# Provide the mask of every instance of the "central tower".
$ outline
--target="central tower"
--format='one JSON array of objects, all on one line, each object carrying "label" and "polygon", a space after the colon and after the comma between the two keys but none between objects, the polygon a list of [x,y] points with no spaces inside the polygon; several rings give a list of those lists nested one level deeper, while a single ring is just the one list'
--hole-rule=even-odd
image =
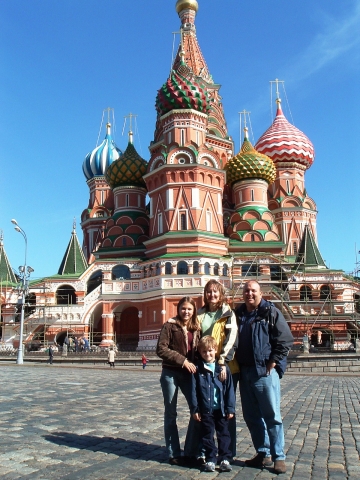
[{"label": "central tower", "polygon": [[150,199],[150,240],[145,242],[148,259],[168,254],[183,253],[225,255],[227,250],[227,240],[223,234],[223,223],[222,200],[225,178],[224,167],[233,153],[233,143],[228,134],[221,99],[219,93],[220,85],[214,83],[197,41],[195,23],[198,4],[196,0],[177,0],[176,9],[181,21],[180,32],[180,44],[168,79],[158,92],[156,100],[157,118],[154,139],[149,147],[151,154],[147,175],[144,176]]}]

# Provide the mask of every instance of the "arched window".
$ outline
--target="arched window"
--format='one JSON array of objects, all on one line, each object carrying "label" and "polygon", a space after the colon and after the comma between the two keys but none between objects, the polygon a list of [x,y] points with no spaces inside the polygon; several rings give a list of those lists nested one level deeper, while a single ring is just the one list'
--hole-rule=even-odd
[{"label": "arched window", "polygon": [[177,274],[180,275],[187,275],[188,273],[188,266],[186,262],[184,261],[179,261],[177,265]]},{"label": "arched window", "polygon": [[194,261],[193,264],[193,274],[198,274],[199,272],[199,263],[198,261]]},{"label": "arched window", "polygon": [[327,285],[322,285],[320,289],[320,300],[330,300],[331,298],[331,290],[329,286]]},{"label": "arched window", "polygon": [[168,275],[172,274],[172,267],[170,262],[166,262],[165,265],[165,274],[169,274]]},{"label": "arched window", "polygon": [[302,286],[300,289],[300,300],[305,301],[311,301],[312,299],[312,292],[310,287],[308,286]]},{"label": "arched window", "polygon": [[102,282],[102,272],[101,270],[97,270],[91,275],[87,283],[87,294],[88,294],[98,287]]},{"label": "arched window", "polygon": [[122,240],[122,246],[126,246],[127,245],[127,241],[126,237],[123,237]]},{"label": "arched window", "polygon": [[219,275],[219,265],[220,264],[216,263],[214,265],[214,275]]},{"label": "arched window", "polygon": [[206,262],[204,265],[204,273],[205,275],[209,275],[210,273],[210,266],[209,262]]},{"label": "arched window", "polygon": [[56,292],[56,296],[57,304],[60,305],[67,305],[76,304],[77,302],[76,293],[75,295],[75,290],[72,286],[68,285],[64,285],[60,287],[59,287]]},{"label": "arched window", "polygon": [[131,277],[130,270],[128,266],[124,265],[116,265],[112,270],[112,280],[119,280],[130,279]]},{"label": "arched window", "polygon": [[228,266],[229,265],[225,264],[223,266],[223,276],[228,276]]}]

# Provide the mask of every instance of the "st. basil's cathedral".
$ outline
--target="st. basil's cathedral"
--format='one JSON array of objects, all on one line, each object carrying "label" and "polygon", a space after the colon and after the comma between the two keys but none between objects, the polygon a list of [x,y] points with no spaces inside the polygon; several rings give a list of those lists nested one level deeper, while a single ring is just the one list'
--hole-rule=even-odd
[{"label": "st. basil's cathedral", "polygon": [[[27,298],[24,331],[24,344],[63,342],[66,336],[87,337],[92,345],[107,347],[115,343],[121,348],[140,350],[154,349],[162,323],[175,314],[177,301],[186,295],[193,296],[201,306],[204,285],[214,277],[225,286],[230,305],[234,306],[242,300],[242,285],[246,280],[255,279],[260,283],[264,296],[282,310],[298,344],[306,334],[315,345],[320,337],[322,344],[332,349],[347,349],[356,343],[358,333],[360,284],[340,271],[327,268],[318,247],[316,224],[316,203],[308,195],[305,185],[305,172],[311,167],[315,157],[314,147],[306,135],[289,122],[282,111],[281,100],[277,95],[277,112],[272,124],[253,146],[245,127],[241,150],[235,155],[233,141],[228,131],[220,93],[220,85],[214,81],[198,44],[195,22],[198,6],[197,0],[178,0],[175,7],[181,22],[181,41],[169,77],[157,93],[155,106],[157,115],[154,136],[149,146],[150,156],[148,160],[141,158],[134,146],[131,130],[126,149],[120,149],[112,139],[111,124],[107,123],[104,141],[86,156],[82,167],[89,190],[88,204],[81,215],[83,246],[79,244],[74,223],[69,243],[57,274],[32,282]],[[3,342],[17,346],[19,342],[19,324],[17,282],[0,238],[1,313],[1,336]]]}]

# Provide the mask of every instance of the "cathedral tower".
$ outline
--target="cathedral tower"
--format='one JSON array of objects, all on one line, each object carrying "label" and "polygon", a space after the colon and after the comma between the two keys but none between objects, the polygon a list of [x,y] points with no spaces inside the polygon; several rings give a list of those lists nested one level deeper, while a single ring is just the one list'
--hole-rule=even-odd
[{"label": "cathedral tower", "polygon": [[269,189],[269,207],[274,215],[283,242],[287,244],[285,254],[293,256],[297,255],[306,224],[309,226],[316,241],[316,204],[307,194],[305,187],[305,171],[310,168],[314,160],[315,154],[313,145],[304,133],[288,122],[282,111],[280,98],[277,98],[277,112],[273,123],[270,127],[260,138],[255,146],[256,150],[270,157],[276,166],[276,177],[274,183]]},{"label": "cathedral tower", "polygon": [[111,189],[104,176],[107,169],[114,161],[120,158],[122,154],[121,150],[117,147],[111,135],[111,124],[107,122],[106,129],[106,135],[104,141],[92,151],[87,154],[83,163],[83,172],[86,177],[90,192],[88,208],[83,211],[81,217],[81,225],[83,232],[83,250],[88,263],[91,264],[94,260],[93,252],[97,250],[101,244],[104,236],[104,229],[107,218],[112,215],[114,205],[113,194]]},{"label": "cathedral tower", "polygon": [[217,256],[226,254],[227,239],[223,235],[222,197],[225,181],[224,168],[233,151],[233,143],[228,135],[219,91],[220,86],[214,83],[202,54],[196,38],[195,17],[199,6],[196,0],[187,1],[179,0],[175,6],[181,20],[180,34],[181,40],[178,52],[168,79],[159,91],[156,100],[157,119],[154,140],[150,146],[151,158],[145,179],[150,199],[150,241],[146,242],[147,256],[153,258],[160,255],[183,252],[185,243],[187,252],[213,254]]}]

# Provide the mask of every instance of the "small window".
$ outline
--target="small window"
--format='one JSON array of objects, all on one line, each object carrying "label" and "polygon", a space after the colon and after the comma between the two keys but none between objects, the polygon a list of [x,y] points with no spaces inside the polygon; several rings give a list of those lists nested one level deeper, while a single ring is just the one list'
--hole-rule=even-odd
[{"label": "small window", "polygon": [[165,274],[170,275],[172,274],[172,267],[170,262],[166,262],[165,265]]},{"label": "small window", "polygon": [[180,230],[187,230],[187,216],[186,212],[181,212],[180,215]]},{"label": "small window", "polygon": [[215,263],[214,268],[214,275],[219,275],[219,264],[217,263]]},{"label": "small window", "polygon": [[254,201],[254,191],[255,190],[251,189],[251,201]]},{"label": "small window", "polygon": [[223,266],[223,276],[228,276],[228,266],[229,265],[225,264]]},{"label": "small window", "polygon": [[163,233],[163,220],[162,213],[158,213],[158,233],[159,235]]},{"label": "small window", "polygon": [[204,266],[204,271],[205,275],[210,275],[210,265],[207,261]]},{"label": "small window", "polygon": [[298,251],[297,244],[297,242],[293,242],[293,254],[296,255],[297,255]]},{"label": "small window", "polygon": [[198,274],[200,269],[199,268],[199,263],[198,261],[194,261],[193,264],[193,274]]},{"label": "small window", "polygon": [[188,266],[186,262],[184,261],[179,261],[177,265],[177,274],[180,275],[187,275],[188,273]]},{"label": "small window", "polygon": [[127,241],[125,237],[123,238],[122,239],[122,246],[126,246],[127,245]]}]

